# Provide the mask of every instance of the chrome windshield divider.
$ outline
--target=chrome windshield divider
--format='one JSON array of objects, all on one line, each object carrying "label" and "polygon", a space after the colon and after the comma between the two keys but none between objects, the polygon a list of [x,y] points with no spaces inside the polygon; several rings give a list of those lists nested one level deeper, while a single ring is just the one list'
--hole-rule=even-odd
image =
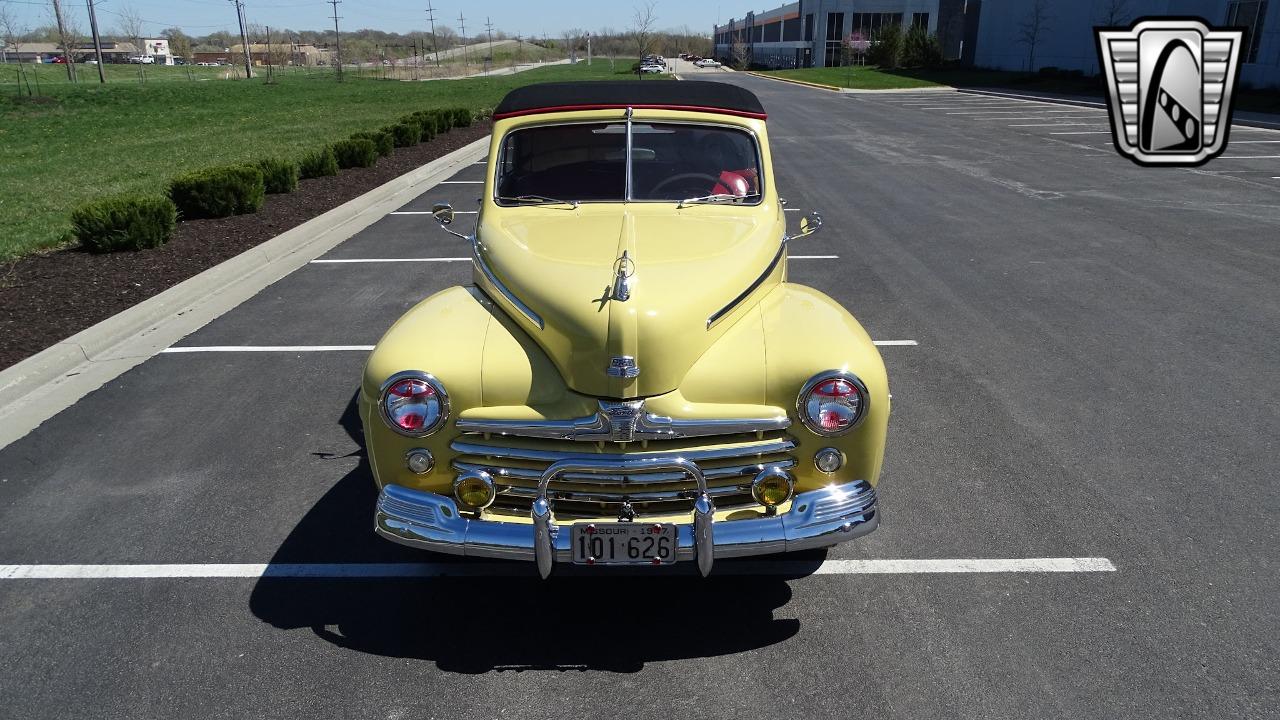
[{"label": "chrome windshield divider", "polygon": [[468,238],[471,244],[472,259],[474,264],[501,295],[529,320],[537,326],[539,330],[545,329],[545,324],[540,315],[530,308],[499,280],[482,255],[482,246],[478,236],[478,227],[477,231]]},{"label": "chrome windshield divider", "polygon": [[625,112],[625,155],[624,202],[631,202],[633,194],[632,164],[633,142],[633,126],[632,122],[633,108],[628,106]]}]

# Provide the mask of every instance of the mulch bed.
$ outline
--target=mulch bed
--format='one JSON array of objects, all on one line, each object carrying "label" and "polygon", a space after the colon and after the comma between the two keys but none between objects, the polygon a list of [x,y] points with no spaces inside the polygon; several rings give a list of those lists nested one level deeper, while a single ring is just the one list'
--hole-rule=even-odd
[{"label": "mulch bed", "polygon": [[305,180],[294,193],[268,196],[262,209],[255,214],[179,223],[173,238],[164,247],[142,251],[96,254],[70,249],[25,257],[0,267],[0,369],[6,368],[58,342],[180,282],[393,179],[483,137],[491,132],[491,122],[479,122],[468,128],[455,129],[417,147],[397,148],[391,156],[380,159],[374,167],[342,170],[337,176]]}]

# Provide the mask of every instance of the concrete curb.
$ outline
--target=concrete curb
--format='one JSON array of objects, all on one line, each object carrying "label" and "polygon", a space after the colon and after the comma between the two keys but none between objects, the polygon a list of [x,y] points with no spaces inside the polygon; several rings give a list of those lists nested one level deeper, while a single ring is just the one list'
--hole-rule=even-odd
[{"label": "concrete curb", "polygon": [[849,88],[769,75],[754,71],[747,71],[748,75],[776,81],[785,82],[843,94],[885,94],[931,92],[956,92],[956,88],[949,86],[935,86],[919,88],[862,89]]},{"label": "concrete curb", "polygon": [[486,156],[489,140],[487,136],[397,178],[199,274],[58,343],[0,372],[0,449],[21,438],[44,421],[131,368],[139,364],[359,232],[463,167]]},{"label": "concrete curb", "polygon": [[840,92],[841,88],[835,86],[798,80],[768,75],[754,71],[745,71],[745,74],[752,76],[775,81],[799,85],[834,92]]}]

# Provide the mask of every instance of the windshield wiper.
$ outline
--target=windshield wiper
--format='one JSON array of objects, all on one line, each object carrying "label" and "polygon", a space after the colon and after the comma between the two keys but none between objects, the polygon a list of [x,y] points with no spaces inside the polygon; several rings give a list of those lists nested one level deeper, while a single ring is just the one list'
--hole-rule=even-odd
[{"label": "windshield wiper", "polygon": [[540,195],[521,195],[512,197],[498,196],[496,199],[500,201],[518,203],[543,204],[558,204],[569,205],[571,209],[576,209],[579,205],[579,201],[567,201]]},{"label": "windshield wiper", "polygon": [[677,209],[696,204],[708,204],[729,202],[739,200],[746,200],[759,197],[759,193],[744,195],[736,195],[725,193],[718,193],[709,195],[684,199],[679,202]]}]

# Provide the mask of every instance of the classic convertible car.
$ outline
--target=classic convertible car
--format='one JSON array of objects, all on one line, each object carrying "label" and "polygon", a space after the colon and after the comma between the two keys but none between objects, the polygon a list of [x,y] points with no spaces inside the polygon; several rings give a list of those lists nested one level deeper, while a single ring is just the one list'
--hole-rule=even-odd
[{"label": "classic convertible car", "polygon": [[824,547],[871,532],[878,524],[875,489],[881,470],[890,405],[885,366],[871,339],[850,313],[816,289],[787,282],[789,243],[819,229],[817,214],[805,217],[790,236],[772,170],[765,111],[752,92],[721,82],[629,82],[539,84],[511,91],[496,109],[482,202],[474,234],[454,232],[452,208],[438,204],[432,212],[444,228],[471,246],[474,285],[446,289],[420,302],[386,332],[366,362],[360,404],[369,459],[379,490],[374,530],[390,540],[419,548],[468,556],[532,560],[545,578],[557,563],[662,565],[691,560],[705,576],[717,559]]}]

